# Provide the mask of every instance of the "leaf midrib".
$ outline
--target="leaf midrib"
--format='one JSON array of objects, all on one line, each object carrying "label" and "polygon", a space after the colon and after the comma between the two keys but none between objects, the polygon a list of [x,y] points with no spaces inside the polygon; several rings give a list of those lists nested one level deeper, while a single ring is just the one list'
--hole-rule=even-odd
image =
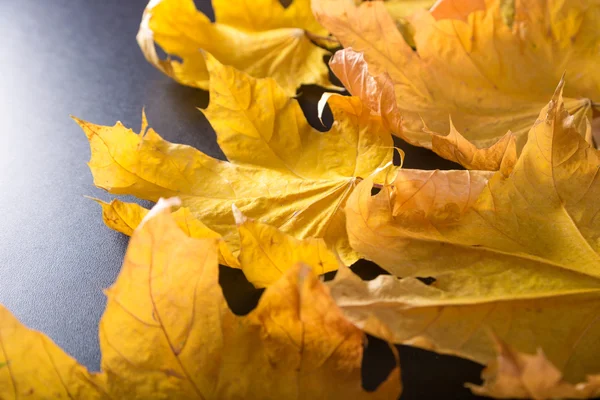
[{"label": "leaf midrib", "polygon": [[353,300],[351,304],[345,304],[344,300],[336,300],[338,306],[343,309],[356,308],[368,308],[370,311],[373,307],[394,308],[396,306],[403,305],[405,311],[417,309],[444,307],[472,306],[496,303],[505,303],[536,300],[545,300],[562,297],[576,296],[594,294],[598,294],[598,300],[600,300],[600,287],[595,289],[577,289],[567,290],[556,293],[548,293],[528,294],[515,295],[508,292],[506,297],[500,296],[491,296],[487,298],[482,297],[482,301],[475,298],[458,298],[438,300],[437,299],[420,304],[398,298],[391,297],[386,299],[380,298],[373,300]]}]

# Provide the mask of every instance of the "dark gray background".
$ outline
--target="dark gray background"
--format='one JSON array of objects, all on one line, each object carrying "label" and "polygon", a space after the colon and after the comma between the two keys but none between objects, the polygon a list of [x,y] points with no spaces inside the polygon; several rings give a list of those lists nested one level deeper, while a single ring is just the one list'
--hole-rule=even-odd
[{"label": "dark gray background", "polygon": [[[146,0],[17,0],[0,0],[0,301],[28,326],[43,331],[77,360],[92,370],[98,370],[100,361],[96,327],[106,302],[102,290],[110,285],[118,274],[128,239],[104,226],[99,206],[83,195],[109,200],[111,196],[94,187],[86,162],[89,158],[88,142],[79,127],[69,118],[71,114],[95,123],[112,125],[117,119],[136,130],[140,124],[141,108],[145,106],[150,123],[166,140],[192,145],[213,156],[222,158],[209,123],[195,107],[208,105],[208,93],[178,85],[146,63],[134,40]],[[478,382],[480,367],[472,362],[400,346],[404,385],[403,399],[444,398],[474,398],[462,386],[465,381]],[[223,270],[221,281],[230,304],[238,311],[251,308],[260,294],[247,286],[235,271]],[[371,338],[365,358],[365,385],[370,388],[380,379],[389,359],[384,346]],[[407,152],[406,167],[445,168],[451,165],[428,152],[399,143]],[[322,91],[315,87],[302,87],[300,100],[311,122],[315,123],[316,102]],[[198,6],[212,17],[210,1],[197,1]]]}]

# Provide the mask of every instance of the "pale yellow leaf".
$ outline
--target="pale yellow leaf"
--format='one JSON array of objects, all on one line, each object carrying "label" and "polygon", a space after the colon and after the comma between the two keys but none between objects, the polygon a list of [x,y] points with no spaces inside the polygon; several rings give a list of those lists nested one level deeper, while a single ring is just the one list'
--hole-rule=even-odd
[{"label": "pale yellow leaf", "polygon": [[398,21],[396,22],[406,23],[406,18],[410,16],[419,10],[424,10],[429,9],[435,4],[435,0],[385,0],[384,3],[387,10],[394,20]]},{"label": "pale yellow leaf", "polygon": [[537,266],[533,263],[515,264],[512,268],[493,262],[471,262],[462,267],[444,258],[449,267],[455,265],[456,273],[433,275],[437,279],[430,287],[414,278],[396,278],[392,276],[381,276],[371,281],[363,281],[346,269],[340,269],[333,282],[328,282],[333,297],[348,319],[370,334],[399,343],[466,358],[485,364],[491,361],[495,355],[488,333],[491,329],[507,342],[527,352],[535,352],[538,347],[544,348],[549,359],[564,372],[566,379],[574,382],[584,379],[586,375],[600,371],[600,362],[597,356],[600,346],[597,339],[600,334],[600,322],[598,318],[600,307],[600,283],[596,280],[564,273],[551,275],[531,272]]},{"label": "pale yellow leaf", "polygon": [[585,399],[600,396],[600,375],[588,375],[586,381],[575,385],[564,380],[561,373],[545,356],[541,348],[534,355],[519,352],[496,337],[495,342],[497,354],[496,360],[492,361],[485,369],[481,375],[484,380],[483,385],[479,386],[471,384],[467,384],[475,394],[497,398],[511,398],[543,400],[550,399]]}]

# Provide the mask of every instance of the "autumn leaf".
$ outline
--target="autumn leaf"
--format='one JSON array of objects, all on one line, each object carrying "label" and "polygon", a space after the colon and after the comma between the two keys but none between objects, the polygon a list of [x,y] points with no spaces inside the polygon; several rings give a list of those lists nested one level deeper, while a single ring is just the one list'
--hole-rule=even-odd
[{"label": "autumn leaf", "polygon": [[[147,215],[149,210],[135,203],[128,203],[115,199],[108,203],[95,199],[102,208],[102,214],[103,220],[107,226],[114,230],[122,233],[131,236],[137,227]],[[187,235],[194,238],[211,238],[220,239],[221,235],[213,231],[206,226],[192,215],[189,209],[185,207],[181,207],[172,213],[173,218],[181,230]],[[236,257],[233,256],[227,245],[224,241],[219,241],[219,257],[220,263],[235,268],[241,268]]]},{"label": "autumn leaf", "polygon": [[310,238],[299,240],[278,230],[271,226],[247,218],[234,205],[233,210],[240,237],[240,248],[239,263],[247,279],[257,287],[265,287],[279,280],[283,273],[298,261],[313,266],[313,272],[319,275],[339,269],[340,262],[334,253],[330,252],[324,240],[319,238]]},{"label": "autumn leaf", "polygon": [[436,20],[447,19],[465,20],[469,14],[475,11],[485,9],[485,4],[484,0],[396,0],[383,0],[385,6],[388,12],[395,21],[403,20],[404,21],[414,13],[421,10],[429,10]]},{"label": "autumn leaf", "polygon": [[[185,85],[208,90],[209,74],[202,51],[211,53],[223,64],[230,65],[255,77],[273,77],[289,96],[294,95],[297,88],[303,84],[313,84],[335,88],[329,81],[327,68],[322,58],[330,52],[313,44],[309,36],[322,36],[328,33],[315,21],[310,8],[310,0],[294,0],[286,9],[278,0],[238,1],[233,8],[228,0],[212,0],[216,20],[213,24],[207,16],[196,10],[193,0],[151,0],[146,7],[137,37],[138,43],[147,60],[165,74]],[[169,56],[165,59],[160,58],[155,47],[156,42]]]},{"label": "autumn leaf", "polygon": [[[448,270],[443,254],[454,260],[463,251],[496,260],[506,255],[520,261],[535,261],[556,269],[577,272],[586,275],[600,275],[599,236],[600,204],[594,200],[600,195],[600,153],[578,135],[572,118],[564,108],[561,85],[548,105],[540,112],[539,117],[529,133],[529,139],[512,173],[508,177],[501,172],[493,173],[482,171],[428,171],[404,169],[399,171],[396,179],[391,185],[387,185],[373,198],[370,194],[370,182],[361,182],[347,203],[348,230],[352,246],[398,276],[421,276]],[[423,255],[437,254],[440,263]]]},{"label": "autumn leaf", "polygon": [[[334,253],[330,252],[323,239],[311,238],[300,240],[286,234],[271,226],[245,217],[237,207],[233,206],[240,242],[239,260],[233,256],[224,241],[219,241],[219,263],[229,266],[242,269],[247,279],[256,287],[266,287],[280,279],[283,274],[296,263],[300,262],[313,266],[315,274],[320,275],[338,269],[340,263]],[[96,200],[102,206],[104,223],[111,228],[130,236],[149,211],[135,203],[126,203],[116,199],[108,203]],[[183,207],[174,211],[171,215],[181,230],[187,235],[194,238],[210,238],[221,239],[220,235],[208,228],[197,219],[192,216],[188,208]]]},{"label": "autumn leaf", "polygon": [[575,385],[563,380],[561,372],[547,359],[540,348],[535,355],[520,353],[500,340],[496,338],[495,342],[498,355],[496,359],[483,371],[482,376],[484,382],[482,386],[467,384],[475,394],[499,398],[512,398],[541,400],[563,398],[576,399],[585,399],[600,396],[600,375],[588,376],[586,382]]},{"label": "autumn leaf", "polygon": [[[598,324],[598,310],[600,306],[600,287],[597,280],[567,277],[561,282],[561,277],[548,276],[549,282],[542,281],[546,276],[542,273],[535,276],[541,281],[535,283],[532,274],[527,275],[519,270],[520,265],[510,268],[496,264],[472,263],[450,277],[444,274],[434,275],[435,281],[430,287],[413,277],[399,279],[388,275],[382,275],[371,281],[363,281],[346,269],[339,270],[334,280],[328,283],[333,297],[348,319],[366,332],[375,336],[389,339],[395,343],[409,345],[444,354],[456,355],[484,364],[492,361],[495,355],[487,330],[493,329],[502,339],[524,351],[533,352],[542,347],[551,361],[564,372],[566,379],[575,382],[585,379],[586,374],[600,372],[598,336],[600,332]],[[486,279],[478,278],[477,273],[493,273]],[[521,264],[531,271],[532,264]],[[460,268],[447,259],[448,264]],[[519,279],[530,279],[522,284]]]},{"label": "autumn leaf", "polygon": [[56,398],[60,396],[85,399],[131,399],[136,398],[215,399],[264,398],[324,399],[338,397],[380,399],[396,398],[400,392],[399,368],[395,368],[375,392],[368,393],[361,388],[361,367],[365,336],[343,317],[323,285],[306,265],[297,264],[263,294],[256,309],[245,316],[236,316],[229,309],[218,282],[218,240],[191,238],[182,231],[167,210],[172,201],[156,205],[132,236],[123,267],[117,281],[107,292],[108,302],[100,323],[100,343],[102,354],[102,373],[91,375],[42,334],[25,328],[4,309],[0,307],[0,361],[6,364],[0,371],[0,395],[7,400],[33,394],[37,398]]},{"label": "autumn leaf", "polygon": [[431,7],[430,11],[431,15],[437,20],[441,20],[446,19],[468,21],[468,16],[475,11],[485,11],[486,7],[485,0],[439,0]]},{"label": "autumn leaf", "polygon": [[[514,135],[517,154],[522,150],[528,130],[565,71],[567,83],[565,106],[574,117],[574,124],[582,135],[591,137],[586,118],[591,118],[592,101],[600,100],[600,76],[598,68],[600,39],[596,32],[597,21],[600,17],[600,4],[594,1],[570,2],[538,0],[523,2],[486,1],[487,10],[471,13],[467,21],[437,20],[427,11],[416,12],[410,19],[416,51],[408,45],[382,3],[377,1],[363,3],[358,7],[348,0],[313,0],[313,8],[318,20],[338,38],[347,49],[336,53],[330,64],[334,72],[352,94],[361,97],[365,104],[378,105],[373,110],[382,115],[394,132],[410,143],[432,149],[442,156],[474,169],[490,168],[490,163],[498,169],[504,156],[502,149],[514,150],[504,145],[479,158],[489,160],[483,165],[478,165],[470,154],[473,149],[466,149],[459,143],[446,143],[454,150],[440,149],[432,140],[440,141],[450,130],[449,115],[460,134],[477,149],[491,149],[505,134]],[[488,158],[491,154],[496,159],[492,164]]]},{"label": "autumn leaf", "polygon": [[[413,344],[473,359],[482,363],[489,362],[493,356],[484,327],[490,327],[504,340],[522,351],[533,352],[539,347],[543,348],[551,361],[572,381],[583,379],[585,374],[600,369],[600,360],[595,356],[599,351],[600,321],[597,316],[600,308],[600,179],[600,152],[591,147],[578,133],[572,117],[565,111],[560,86],[553,99],[542,112],[529,134],[529,138],[511,175],[478,171],[439,171],[401,170],[392,184],[384,186],[377,195],[371,196],[371,181],[360,183],[346,204],[348,232],[351,244],[357,251],[397,276],[406,277],[399,281],[391,276],[365,286],[347,279],[349,288],[339,291],[332,289],[334,296],[348,317],[369,332],[388,329],[396,342]],[[433,285],[427,286],[412,277],[431,277],[437,279]]]},{"label": "autumn leaf", "polygon": [[307,123],[296,100],[289,98],[272,79],[257,80],[229,67],[223,66],[209,56],[208,64],[211,71],[210,104],[204,112],[217,133],[218,141],[229,162],[214,159],[191,147],[172,144],[164,140],[152,129],[136,134],[119,123],[112,127],[100,126],[78,120],[90,141],[91,153],[90,166],[96,185],[114,194],[129,194],[154,202],[161,197],[179,196],[194,217],[222,236],[236,257],[239,251],[239,237],[231,209],[233,203],[248,217],[270,224],[299,239],[311,237],[323,238],[348,266],[359,258],[348,244],[343,206],[359,179],[373,176],[380,183],[388,176],[393,179],[393,144],[390,133],[381,124],[380,118],[374,115],[356,98],[333,96],[328,100],[336,121],[327,133],[318,132]]},{"label": "autumn leaf", "polygon": [[56,399],[63,398],[96,400],[109,398],[104,391],[102,378],[93,376],[43,334],[29,329],[22,325],[4,306],[0,305],[0,398],[4,400],[25,398],[42,399]]},{"label": "autumn leaf", "polygon": [[447,19],[466,20],[468,15],[474,11],[486,9],[484,0],[392,0],[384,0],[384,4],[388,12],[394,20],[406,19],[418,11],[425,10],[429,10],[436,20]]},{"label": "autumn leaf", "polygon": [[[485,9],[485,5],[484,0],[388,0],[384,0],[384,4],[387,11],[394,21],[398,30],[402,35],[409,46],[414,47],[415,45],[413,38],[414,34],[414,30],[410,23],[409,19],[415,12],[429,9],[432,15],[436,20],[443,19],[450,19],[465,20],[470,13],[480,9]],[[360,0],[354,2],[360,5]]]},{"label": "autumn leaf", "polygon": [[417,11],[429,9],[435,4],[435,0],[385,0],[384,4],[387,10],[392,17],[396,22],[407,23],[406,19]]},{"label": "autumn leaf", "polygon": [[[391,375],[378,392],[367,394],[360,387],[360,370],[363,341],[363,333],[343,319],[324,287],[310,270],[302,266],[292,267],[283,278],[265,292],[256,309],[244,317],[237,317],[229,310],[218,283],[217,252],[215,239],[199,240],[187,237],[167,214],[159,214],[146,222],[132,238],[123,268],[114,286],[107,291],[108,303],[100,325],[100,338],[103,351],[102,367],[106,371],[111,392],[126,398],[144,398],[153,396],[157,387],[169,398],[327,398],[335,395],[382,398],[398,391],[398,369]],[[139,349],[153,349],[150,354]]]},{"label": "autumn leaf", "polygon": [[593,140],[596,145],[596,148],[600,148],[600,110],[598,110],[598,116],[597,116],[593,119],[591,124],[592,126]]}]

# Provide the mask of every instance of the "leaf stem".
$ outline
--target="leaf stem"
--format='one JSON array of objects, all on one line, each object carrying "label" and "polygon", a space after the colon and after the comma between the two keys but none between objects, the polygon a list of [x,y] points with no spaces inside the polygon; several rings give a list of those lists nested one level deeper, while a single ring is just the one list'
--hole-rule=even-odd
[{"label": "leaf stem", "polygon": [[339,47],[341,47],[341,43],[333,36],[324,36],[315,34],[308,31],[305,31],[306,36],[316,45],[320,47],[323,47],[329,50]]}]

